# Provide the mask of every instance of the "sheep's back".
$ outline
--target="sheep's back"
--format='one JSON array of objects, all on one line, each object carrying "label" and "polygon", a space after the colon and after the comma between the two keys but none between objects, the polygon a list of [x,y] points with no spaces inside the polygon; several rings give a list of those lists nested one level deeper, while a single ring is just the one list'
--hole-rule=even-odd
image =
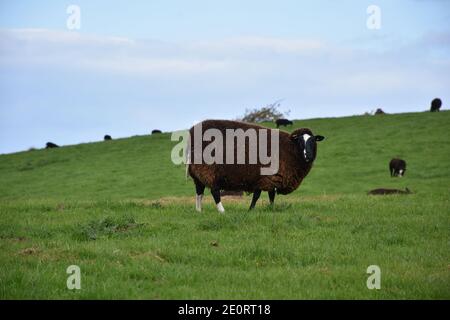
[{"label": "sheep's back", "polygon": [[[224,164],[216,164],[209,165],[204,163],[200,164],[194,164],[195,158],[194,152],[195,150],[195,132],[194,127],[190,129],[191,143],[190,155],[191,163],[189,166],[189,171],[190,175],[209,187],[216,186],[226,190],[242,190],[250,192],[254,191],[262,180],[267,180],[265,176],[261,176],[261,168],[268,166],[260,164],[259,153],[256,164],[249,164],[249,139],[245,141],[245,164],[237,164],[237,141],[235,140],[233,152],[234,164],[225,164],[226,158],[226,129],[232,129],[234,130],[241,129],[245,131],[249,129],[255,129],[257,134],[257,142],[259,148],[259,130],[263,129],[267,130],[268,144],[267,149],[270,156],[271,138],[271,129],[256,125],[236,121],[218,120],[207,120],[202,123],[202,137],[207,129],[216,129],[221,132],[223,139],[223,160]],[[201,151],[203,155],[204,148],[212,142],[209,141],[202,141],[202,146]],[[280,137],[288,138],[290,136],[285,132],[280,131]]]}]

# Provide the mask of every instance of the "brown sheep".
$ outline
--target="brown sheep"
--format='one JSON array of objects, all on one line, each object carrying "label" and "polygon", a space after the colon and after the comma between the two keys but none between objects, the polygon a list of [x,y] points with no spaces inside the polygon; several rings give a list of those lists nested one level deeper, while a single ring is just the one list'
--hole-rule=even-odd
[{"label": "brown sheep", "polygon": [[[253,198],[249,209],[253,209],[263,190],[268,192],[271,205],[273,204],[276,193],[281,194],[288,194],[296,190],[309,172],[316,157],[317,149],[316,141],[321,141],[325,138],[321,135],[314,136],[310,129],[304,128],[295,130],[292,134],[274,129],[270,129],[260,126],[236,121],[218,120],[206,120],[190,129],[190,139],[193,143],[188,142],[187,159],[187,173],[193,178],[196,188],[196,210],[201,212],[201,202],[206,186],[210,188],[219,212],[224,212],[220,197],[220,190],[237,191],[243,191],[253,193]],[[228,130],[242,130],[247,133],[253,129],[256,133],[256,141],[250,145],[250,138],[242,137],[241,144],[234,143],[234,154],[229,156],[234,160],[234,164],[218,163],[207,164],[204,160],[199,163],[195,161],[195,153],[199,153],[195,149],[195,128],[201,125],[201,137],[197,137],[202,154],[207,146],[213,142],[203,141],[205,131],[212,129],[226,137]],[[269,167],[266,161],[264,165],[259,158],[254,162],[250,162],[249,146],[259,146],[261,142],[266,145],[267,149],[266,155],[270,157],[277,156],[271,154],[272,142],[272,134],[279,132],[279,160],[277,172],[271,175],[262,175],[261,169]],[[214,155],[222,155],[223,160],[227,158],[225,138],[223,138],[223,144],[220,149],[214,151]],[[239,156],[238,151],[238,145],[245,148],[245,162],[238,164],[236,160]],[[267,141],[260,140],[262,130],[267,134]],[[244,159],[244,154],[240,154]]]}]

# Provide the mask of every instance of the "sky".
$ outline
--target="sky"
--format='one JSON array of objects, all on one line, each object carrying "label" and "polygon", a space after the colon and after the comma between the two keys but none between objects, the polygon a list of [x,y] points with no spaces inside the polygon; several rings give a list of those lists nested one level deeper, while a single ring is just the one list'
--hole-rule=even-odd
[{"label": "sky", "polygon": [[[115,138],[148,134],[154,129],[169,131],[184,129],[203,119],[238,119],[248,109],[259,108],[281,99],[281,109],[293,119],[357,115],[380,108],[389,113],[427,111],[433,98],[440,97],[446,110],[450,99],[450,0],[371,0],[266,1],[262,0],[191,1],[108,1],[0,0],[0,154],[44,147],[48,141],[63,145],[102,140],[105,133]],[[79,8],[79,29],[71,28],[72,13],[67,11],[72,4]],[[379,28],[370,28],[370,22],[378,17]],[[367,8],[372,5],[378,6],[379,16]]]}]

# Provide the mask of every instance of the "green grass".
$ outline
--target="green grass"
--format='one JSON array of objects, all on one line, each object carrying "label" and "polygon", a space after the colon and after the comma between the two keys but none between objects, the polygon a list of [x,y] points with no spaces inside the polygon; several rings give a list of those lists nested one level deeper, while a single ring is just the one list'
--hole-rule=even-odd
[{"label": "green grass", "polygon": [[[208,192],[202,215],[194,211],[194,185],[184,177],[184,166],[174,166],[169,159],[173,144],[169,134],[146,136],[0,156],[0,299],[87,299],[91,298],[182,299],[218,298],[273,299],[356,299],[450,299],[450,137],[450,112],[440,112],[305,120],[297,121],[292,128],[307,127],[328,138],[319,145],[318,157],[311,172],[297,191],[288,196],[277,196],[274,209],[269,208],[266,193],[254,212],[248,212],[249,195],[240,200],[224,198],[225,215],[218,215]],[[377,187],[409,188],[415,193],[407,196],[367,197],[366,191]],[[394,155],[407,159],[408,169],[404,178],[389,178],[388,163]],[[77,264],[81,269],[81,290],[68,291],[66,268]],[[368,265],[378,265],[381,269],[381,290],[369,290],[366,286]]]}]

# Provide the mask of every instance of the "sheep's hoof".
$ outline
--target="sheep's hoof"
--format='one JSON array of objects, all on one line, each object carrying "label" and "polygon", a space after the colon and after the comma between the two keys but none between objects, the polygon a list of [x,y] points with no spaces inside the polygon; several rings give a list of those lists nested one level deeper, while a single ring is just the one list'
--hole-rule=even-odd
[{"label": "sheep's hoof", "polygon": [[225,211],[225,210],[221,202],[220,202],[216,205],[219,212],[220,213],[224,213]]}]

